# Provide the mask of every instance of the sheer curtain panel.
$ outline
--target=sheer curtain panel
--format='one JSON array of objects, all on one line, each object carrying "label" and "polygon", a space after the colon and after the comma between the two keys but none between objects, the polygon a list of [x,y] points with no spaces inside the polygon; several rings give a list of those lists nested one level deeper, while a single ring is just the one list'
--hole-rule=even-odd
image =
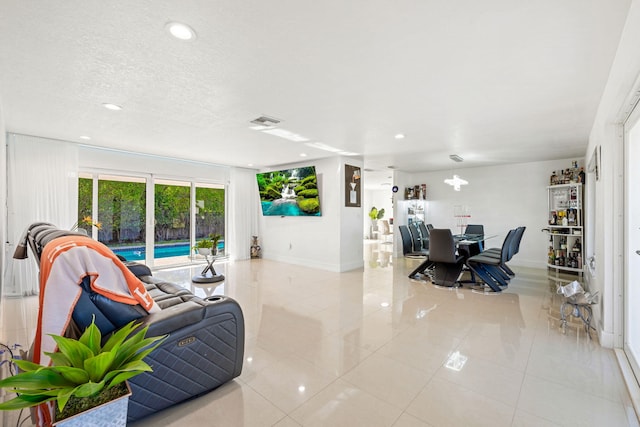
[{"label": "sheer curtain panel", "polygon": [[228,229],[230,246],[229,251],[233,260],[237,260],[250,259],[251,236],[258,235],[258,210],[259,198],[256,177],[256,171],[251,169],[235,168],[231,168],[230,175],[230,184],[228,189],[229,201],[228,217],[229,225]]},{"label": "sheer curtain panel", "polygon": [[39,269],[30,253],[28,260],[15,260],[11,257],[22,234],[28,225],[34,222],[49,222],[64,228],[71,228],[77,219],[78,171],[78,154],[77,145],[66,142],[16,134],[7,134],[7,203],[8,207],[7,250],[6,268],[3,279],[3,295],[8,296],[19,296],[34,295],[38,293],[38,273]]}]

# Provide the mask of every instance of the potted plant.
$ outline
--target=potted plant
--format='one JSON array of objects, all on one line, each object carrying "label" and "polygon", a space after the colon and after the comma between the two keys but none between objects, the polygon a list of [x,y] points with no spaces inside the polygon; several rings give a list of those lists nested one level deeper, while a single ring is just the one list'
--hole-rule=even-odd
[{"label": "potted plant", "polygon": [[212,244],[212,254],[216,256],[218,249],[218,244],[220,240],[222,237],[222,235],[214,233],[210,233],[209,237]]},{"label": "potted plant", "polygon": [[212,252],[212,248],[214,248],[214,243],[211,239],[207,238],[204,238],[203,240],[197,241],[193,248],[196,251],[201,255],[202,255],[206,256],[211,254]]},{"label": "potted plant", "polygon": [[84,412],[92,410],[108,410],[106,404],[118,400],[118,405],[123,403],[124,417],[118,417],[126,423],[126,413],[128,397],[131,393],[126,380],[144,372],[152,371],[151,367],[142,359],[152,352],[167,336],[145,338],[148,326],[135,333],[137,325],[132,321],[112,334],[102,346],[102,334],[93,321],[77,340],[51,334],[58,347],[58,352],[44,353],[51,358],[51,365],[44,366],[25,360],[12,360],[21,372],[13,376],[0,380],[0,387],[18,395],[13,399],[0,403],[0,410],[13,410],[37,406],[49,402],[55,403],[55,415],[53,419],[57,425],[74,422],[79,425],[88,425],[87,421],[78,417],[96,418],[96,414]]},{"label": "potted plant", "polygon": [[384,208],[383,208],[379,210],[374,206],[370,210],[369,214],[368,214],[372,222],[371,229],[371,236],[372,240],[377,232],[377,220],[382,219],[384,216],[385,212]]}]

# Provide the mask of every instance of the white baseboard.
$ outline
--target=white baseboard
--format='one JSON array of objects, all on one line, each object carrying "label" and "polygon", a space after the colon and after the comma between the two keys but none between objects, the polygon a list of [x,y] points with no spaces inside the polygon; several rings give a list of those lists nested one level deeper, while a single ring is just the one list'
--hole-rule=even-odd
[{"label": "white baseboard", "polygon": [[614,350],[621,372],[626,384],[633,406],[635,412],[636,420],[638,419],[638,414],[640,414],[640,387],[624,352],[621,348],[615,348]]}]

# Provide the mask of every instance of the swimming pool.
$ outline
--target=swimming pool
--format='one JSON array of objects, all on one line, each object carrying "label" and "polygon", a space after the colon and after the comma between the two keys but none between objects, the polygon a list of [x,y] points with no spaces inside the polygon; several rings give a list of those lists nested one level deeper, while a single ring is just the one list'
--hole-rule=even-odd
[{"label": "swimming pool", "polygon": [[[154,258],[163,258],[183,256],[188,256],[190,253],[190,243],[176,243],[174,244],[170,244],[154,245]],[[119,247],[111,248],[113,252],[129,261],[141,261],[145,260],[146,251],[144,246],[130,246],[128,247]],[[220,241],[218,244],[218,250],[220,251],[224,249],[224,242]]]}]

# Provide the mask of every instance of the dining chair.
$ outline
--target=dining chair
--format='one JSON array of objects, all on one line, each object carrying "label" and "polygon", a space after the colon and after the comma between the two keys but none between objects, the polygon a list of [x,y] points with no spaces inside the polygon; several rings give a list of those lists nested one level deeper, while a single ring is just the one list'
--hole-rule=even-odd
[{"label": "dining chair", "polygon": [[456,253],[456,244],[453,235],[449,229],[434,229],[430,230],[429,245],[429,259],[434,265],[434,272],[432,281],[436,286],[453,287],[459,284],[459,279],[463,269],[464,263],[464,257]]},{"label": "dining chair", "polygon": [[[422,246],[423,249],[428,250],[429,248],[429,230],[425,224],[424,222],[419,222],[418,225],[421,236],[421,240]],[[433,226],[430,227],[433,228]]]},{"label": "dining chair", "polygon": [[416,251],[413,247],[413,243],[410,231],[406,225],[400,225],[399,230],[401,235],[403,252],[403,256],[411,258],[424,258],[428,256],[429,252],[420,249]]},{"label": "dining chair", "polygon": [[504,270],[504,266],[508,259],[512,241],[516,233],[516,229],[512,229],[508,233],[504,240],[498,256],[486,251],[467,259],[466,264],[474,273],[478,277],[490,288],[492,292],[501,292],[503,288],[508,287],[509,275]]},{"label": "dining chair", "polygon": [[[378,236],[382,238],[384,244],[385,243],[392,243],[393,241],[393,233],[390,226],[388,221],[383,219],[379,220],[378,221]],[[391,241],[389,241],[388,237],[391,237]]]}]

